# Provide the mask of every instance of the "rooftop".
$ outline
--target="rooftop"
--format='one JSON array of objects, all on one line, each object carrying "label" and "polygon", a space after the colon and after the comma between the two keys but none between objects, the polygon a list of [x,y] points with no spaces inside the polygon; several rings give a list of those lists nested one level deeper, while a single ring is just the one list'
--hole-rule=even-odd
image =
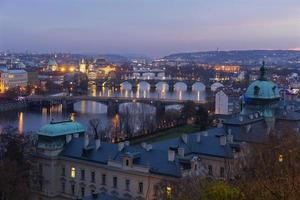
[{"label": "rooftop", "polygon": [[85,130],[81,124],[80,123],[69,120],[69,121],[51,122],[50,123],[43,126],[42,126],[38,132],[38,135],[50,136],[51,137],[66,135],[70,134],[81,133],[85,132]]}]

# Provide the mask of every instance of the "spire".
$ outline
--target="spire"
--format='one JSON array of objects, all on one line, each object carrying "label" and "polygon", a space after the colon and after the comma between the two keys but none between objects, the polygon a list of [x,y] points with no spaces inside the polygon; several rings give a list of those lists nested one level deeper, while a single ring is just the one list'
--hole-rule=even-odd
[{"label": "spire", "polygon": [[260,69],[260,80],[266,80],[265,73],[266,75],[265,61],[264,62],[263,60],[262,65]]}]

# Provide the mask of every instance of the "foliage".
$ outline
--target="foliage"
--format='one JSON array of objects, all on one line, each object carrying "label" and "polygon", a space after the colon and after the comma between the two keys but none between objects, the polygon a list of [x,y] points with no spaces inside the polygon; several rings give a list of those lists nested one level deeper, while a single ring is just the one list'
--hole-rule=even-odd
[{"label": "foliage", "polygon": [[195,117],[196,111],[195,103],[192,101],[187,101],[184,105],[182,109],[182,115],[185,119],[189,119],[190,118]]},{"label": "foliage", "polygon": [[236,187],[230,185],[224,182],[210,182],[205,185],[202,191],[201,198],[201,200],[240,200],[245,199],[245,198],[242,192]]},{"label": "foliage", "polygon": [[11,132],[2,132],[0,136],[1,142],[1,151],[0,174],[0,194],[7,199],[14,200],[22,199],[24,200],[29,199],[30,192],[29,187],[29,172],[30,166],[29,162],[28,157],[24,156],[26,145],[26,140],[27,141],[23,135],[19,135],[15,131]]}]

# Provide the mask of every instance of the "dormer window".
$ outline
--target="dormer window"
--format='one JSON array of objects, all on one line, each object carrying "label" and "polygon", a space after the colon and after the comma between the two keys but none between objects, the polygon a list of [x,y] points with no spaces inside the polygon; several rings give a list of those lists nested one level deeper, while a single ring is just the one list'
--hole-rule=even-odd
[{"label": "dormer window", "polygon": [[259,94],[260,89],[259,86],[255,86],[254,89],[254,96],[258,96]]}]

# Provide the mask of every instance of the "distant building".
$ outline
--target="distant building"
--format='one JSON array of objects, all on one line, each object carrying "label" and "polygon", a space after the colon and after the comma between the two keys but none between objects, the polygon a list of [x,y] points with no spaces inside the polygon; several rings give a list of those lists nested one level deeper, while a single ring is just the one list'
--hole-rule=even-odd
[{"label": "distant building", "polygon": [[50,59],[48,62],[47,67],[47,71],[57,71],[58,70],[58,66],[57,62],[53,59]]},{"label": "distant building", "polygon": [[227,94],[226,90],[222,90],[221,88],[215,95],[215,114],[220,115],[228,115],[233,114],[240,111],[240,103],[239,98],[236,97],[229,94]]},{"label": "distant building", "polygon": [[0,69],[0,93],[4,93],[8,88],[8,77],[9,75],[7,67],[3,66],[1,66]]},{"label": "distant building", "polygon": [[27,86],[28,82],[28,75],[26,71],[24,70],[8,70],[9,75],[8,76],[8,87],[10,88],[19,87],[23,87]]},{"label": "distant building", "polygon": [[83,73],[86,73],[87,71],[87,66],[84,59],[81,59],[79,65],[79,71]]}]

